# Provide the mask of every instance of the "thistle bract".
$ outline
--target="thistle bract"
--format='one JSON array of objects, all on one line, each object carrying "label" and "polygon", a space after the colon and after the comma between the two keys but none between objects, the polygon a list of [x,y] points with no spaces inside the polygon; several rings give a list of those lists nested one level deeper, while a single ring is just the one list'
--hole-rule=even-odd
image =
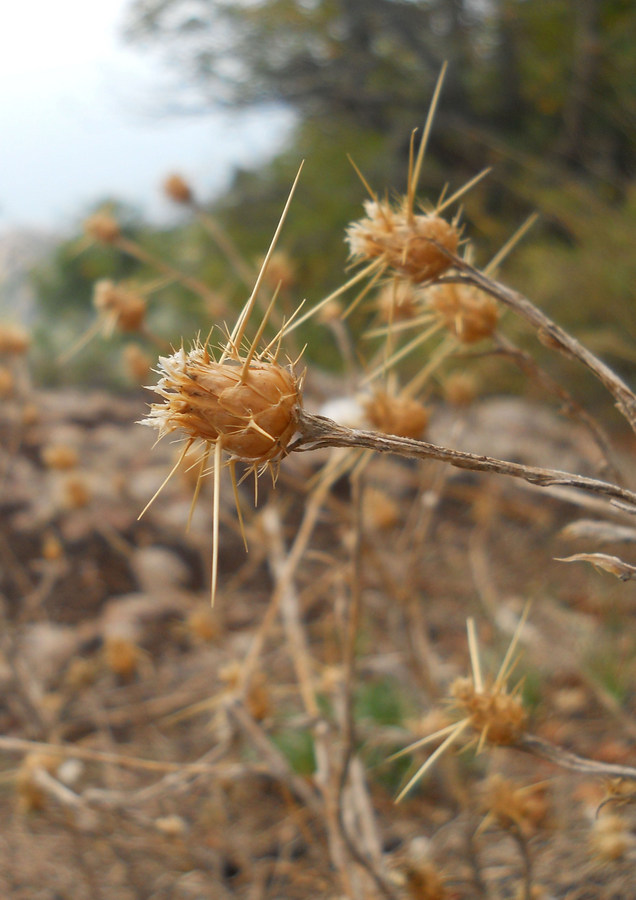
[{"label": "thistle bract", "polygon": [[251,359],[246,366],[240,358],[228,358],[221,362],[216,362],[205,346],[195,345],[188,353],[182,348],[169,357],[159,358],[159,371],[162,377],[154,389],[166,402],[152,404],[149,416],[142,423],[158,428],[160,437],[180,429],[192,438],[214,443],[220,441],[222,448],[233,458],[257,465],[283,456],[296,427],[300,398],[300,383],[291,370],[281,366],[273,360]]}]

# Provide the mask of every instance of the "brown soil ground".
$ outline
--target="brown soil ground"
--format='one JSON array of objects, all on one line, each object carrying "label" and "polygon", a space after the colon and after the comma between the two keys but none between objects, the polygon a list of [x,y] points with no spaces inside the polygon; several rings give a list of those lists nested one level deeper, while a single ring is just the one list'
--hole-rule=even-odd
[{"label": "brown soil ground", "polygon": [[[219,590],[214,610],[210,610],[211,493],[207,482],[185,533],[195,477],[182,466],[141,521],[138,515],[173,465],[178,447],[164,439],[154,450],[151,429],[132,424],[145,414],[145,397],[117,399],[78,392],[36,393],[25,425],[23,407],[6,406],[0,422],[0,896],[17,900],[290,900],[353,898],[627,900],[636,896],[636,811],[624,786],[574,773],[508,747],[451,750],[399,805],[394,798],[429,750],[391,762],[390,755],[441,726],[452,681],[471,672],[465,621],[474,619],[484,674],[496,673],[527,600],[532,604],[511,683],[521,680],[530,732],[585,757],[633,766],[636,737],[636,588],[581,563],[567,565],[553,558],[597,550],[630,559],[629,545],[563,538],[562,529],[573,520],[602,518],[629,526],[629,517],[609,507],[501,478],[397,459],[373,459],[364,471],[361,502],[345,476],[335,482],[320,510],[313,535],[276,608],[271,601],[328,452],[296,454],[284,461],[277,489],[262,478],[256,511],[250,480],[240,487],[249,551],[244,549],[228,484],[222,498]],[[507,457],[597,475],[590,441],[572,424],[517,401],[489,401],[464,414],[437,412],[429,439]],[[354,670],[346,669],[346,634],[353,598],[359,597]],[[618,799],[599,808],[610,790],[624,791]],[[346,716],[347,698],[353,698],[353,732]]]}]

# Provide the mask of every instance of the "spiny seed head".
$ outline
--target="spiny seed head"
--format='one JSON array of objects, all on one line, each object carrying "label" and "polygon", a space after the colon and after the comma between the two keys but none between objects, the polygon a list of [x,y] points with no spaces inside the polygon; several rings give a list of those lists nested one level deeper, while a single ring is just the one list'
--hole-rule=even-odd
[{"label": "spiny seed head", "polygon": [[138,344],[132,343],[126,346],[123,351],[123,358],[124,364],[131,379],[135,382],[141,384],[145,381],[149,374],[152,363],[150,357],[142,349]]},{"label": "spiny seed head", "polygon": [[494,299],[473,286],[449,283],[431,287],[427,294],[428,303],[442,319],[446,328],[463,343],[468,344],[474,343],[491,336],[496,327],[499,313],[497,305]]},{"label": "spiny seed head", "polygon": [[41,458],[46,468],[50,469],[63,471],[73,469],[78,465],[79,459],[76,448],[63,444],[50,444],[43,447],[41,451]]},{"label": "spiny seed head", "polygon": [[14,375],[8,367],[4,366],[0,366],[0,399],[6,399],[12,396],[15,390],[16,386]]},{"label": "spiny seed head", "polygon": [[364,202],[365,217],[349,225],[346,236],[352,258],[362,261],[380,259],[389,267],[415,283],[425,282],[438,276],[451,266],[451,261],[445,251],[456,253],[460,236],[457,227],[434,213],[414,214],[403,203],[395,209],[388,201],[380,201],[373,199]]},{"label": "spiny seed head", "polygon": [[193,200],[193,193],[190,187],[183,177],[177,173],[173,173],[166,177],[163,183],[163,189],[168,198],[176,203],[186,205],[190,204]]},{"label": "spiny seed head", "polygon": [[418,439],[428,424],[429,412],[420,402],[415,399],[398,395],[394,396],[378,389],[364,404],[366,417],[374,428],[386,434],[402,437]]},{"label": "spiny seed head", "polygon": [[384,286],[379,293],[376,301],[378,310],[383,321],[388,322],[404,321],[414,318],[421,309],[421,295],[411,282],[405,279],[394,279]]},{"label": "spiny seed head", "polygon": [[100,243],[111,244],[118,240],[121,235],[120,226],[116,219],[109,213],[102,211],[94,214],[84,221],[84,230],[87,235]]},{"label": "spiny seed head", "polygon": [[115,283],[108,279],[103,279],[94,284],[93,303],[99,314],[115,318],[116,327],[123,332],[131,332],[138,331],[143,323],[146,312],[146,301],[140,294]]},{"label": "spiny seed head", "polygon": [[162,377],[154,390],[165,399],[163,404],[152,404],[149,416],[143,423],[158,428],[160,437],[176,430],[183,430],[191,437],[214,443],[220,440],[225,451],[233,457],[251,463],[259,464],[282,456],[296,428],[298,410],[301,403],[300,383],[291,370],[283,367],[272,360],[251,359],[245,368],[242,358],[229,358],[217,363],[203,345],[196,344],[188,353],[182,348],[169,357],[160,357],[158,370]]},{"label": "spiny seed head", "polygon": [[529,836],[545,821],[549,810],[547,792],[545,783],[522,786],[496,773],[485,783],[481,804],[484,811],[490,816],[495,818],[502,827],[508,828],[512,825],[517,827],[524,835]]},{"label": "spiny seed head", "polygon": [[506,692],[504,688],[477,691],[472,678],[457,678],[452,685],[450,691],[455,706],[468,715],[472,728],[479,733],[485,733],[487,739],[490,743],[500,745],[511,745],[522,735],[527,718],[520,696]]},{"label": "spiny seed head", "polygon": [[273,253],[270,257],[263,276],[264,283],[273,289],[279,288],[284,291],[292,288],[297,280],[297,271],[296,266],[285,251],[280,250]]},{"label": "spiny seed head", "polygon": [[15,356],[20,356],[26,353],[30,344],[30,338],[26,331],[18,325],[7,323],[0,323],[0,355]]},{"label": "spiny seed head", "polygon": [[470,405],[474,400],[477,395],[479,386],[477,381],[471,373],[457,371],[449,375],[443,383],[443,393],[445,401],[453,406],[460,407],[464,407]]}]

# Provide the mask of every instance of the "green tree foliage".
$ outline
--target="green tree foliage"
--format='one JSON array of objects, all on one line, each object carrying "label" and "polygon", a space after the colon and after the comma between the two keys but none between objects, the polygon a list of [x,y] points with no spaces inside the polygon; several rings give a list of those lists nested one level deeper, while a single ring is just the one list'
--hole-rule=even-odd
[{"label": "green tree foliage", "polygon": [[570,165],[582,166],[607,178],[630,173],[636,161],[634,138],[636,103],[636,73],[630,38],[636,27],[636,8],[627,0],[383,0],[160,0],[131,0],[126,33],[131,43],[160,51],[179,74],[177,97],[202,109],[223,102],[237,107],[276,101],[291,105],[303,118],[343,116],[369,129],[407,131],[422,119],[435,78],[444,59],[450,63],[441,121],[490,129],[529,150],[551,150]]},{"label": "green tree foliage", "polygon": [[[273,0],[130,0],[126,36],[136,47],[161,54],[179,77],[165,106],[205,112],[221,103],[236,108],[283,102],[297,113],[297,128],[278,157],[252,172],[240,171],[211,212],[253,267],[269,243],[284,198],[302,157],[307,162],[281,243],[298,268],[296,281],[286,302],[291,310],[302,297],[313,303],[341,282],[346,264],[344,226],[359,216],[366,191],[347,160],[348,152],[378,194],[404,190],[411,133],[425,119],[434,84],[444,60],[448,61],[447,76],[420,184],[420,195],[434,202],[446,183],[453,192],[484,166],[493,166],[490,176],[463,199],[466,232],[476,244],[477,262],[484,265],[532,210],[541,212],[540,223],[506,265],[505,279],[520,285],[534,300],[627,372],[636,361],[623,334],[634,331],[632,239],[636,225],[636,64],[630,36],[636,31],[636,5],[625,0]],[[146,232],[139,239],[166,259],[196,275],[238,307],[246,292],[200,227],[195,223],[165,232]],[[128,277],[136,269],[117,274],[107,266],[120,266],[109,250],[94,249],[74,260],[60,256],[40,287],[43,303],[56,310],[80,300],[89,306],[91,281],[100,277]],[[152,308],[164,311],[160,331],[171,338],[209,330],[210,312],[175,284],[153,296]],[[328,357],[328,342],[306,337]]]}]

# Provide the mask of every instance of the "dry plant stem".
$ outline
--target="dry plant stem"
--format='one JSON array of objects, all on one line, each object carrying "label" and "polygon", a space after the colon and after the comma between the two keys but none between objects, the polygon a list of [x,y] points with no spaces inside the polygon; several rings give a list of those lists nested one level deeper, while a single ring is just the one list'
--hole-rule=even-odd
[{"label": "dry plant stem", "polygon": [[532,379],[541,387],[546,389],[556,397],[562,405],[563,412],[571,418],[580,421],[588,430],[603,456],[605,470],[610,478],[617,482],[624,482],[613,455],[611,444],[605,431],[599,424],[564,388],[539,366],[532,356],[519,348],[515,344],[502,334],[496,334],[495,339],[496,350],[509,357],[521,370],[525,374]]},{"label": "dry plant stem", "polygon": [[192,203],[193,208],[198,220],[212,238],[238,278],[247,286],[251,288],[254,281],[255,274],[243,258],[235,245],[224,230],[205,210],[195,203]]},{"label": "dry plant stem", "polygon": [[301,562],[318,520],[325,498],[332,483],[326,481],[319,485],[310,495],[305,505],[304,515],[285,562],[285,569],[280,574],[265,615],[257,632],[253,639],[243,663],[238,691],[243,694],[246,692],[267,638],[275,622],[282,596],[293,577],[297,567]]},{"label": "dry plant stem", "polygon": [[508,830],[518,846],[522,860],[523,868],[522,892],[520,900],[532,900],[532,886],[533,874],[532,859],[528,842],[521,831],[516,827],[512,827]]},{"label": "dry plant stem", "polygon": [[563,768],[585,774],[611,778],[622,778],[636,781],[636,768],[629,766],[587,759],[557,746],[539,737],[524,733],[515,742],[513,746],[520,750],[549,761]]},{"label": "dry plant stem", "polygon": [[456,277],[446,276],[439,279],[438,283],[450,282],[471,284],[479,288],[513,310],[533,326],[541,339],[556,347],[565,356],[576,359],[591,371],[615,399],[617,408],[629,423],[632,430],[636,432],[636,396],[629,386],[605,364],[547,316],[522,294],[485,275],[455,254],[444,251],[452,259],[454,267],[464,274]]},{"label": "dry plant stem", "polygon": [[240,728],[249,740],[250,745],[260,753],[267,763],[273,776],[288,786],[291,792],[297,797],[315,814],[320,816],[322,809],[318,795],[312,789],[308,781],[294,773],[291,769],[285,757],[272,743],[258,724],[247,711],[240,701],[235,700],[226,707],[229,716]]},{"label": "dry plant stem", "polygon": [[179,271],[161,259],[148,252],[134,241],[121,236],[113,242],[119,250],[143,263],[152,267],[173,280],[178,282],[209,303],[212,309],[218,308],[218,298],[209,288],[206,284],[187,274]]},{"label": "dry plant stem", "polygon": [[311,672],[312,664],[306,636],[301,619],[299,599],[295,587],[293,577],[287,577],[287,556],[280,513],[278,506],[273,499],[264,512],[262,518],[263,524],[269,543],[269,563],[277,585],[282,583],[279,603],[285,631],[296,673],[305,710],[311,718],[317,718],[320,714]]},{"label": "dry plant stem", "polygon": [[113,752],[99,751],[76,745],[69,745],[30,740],[0,735],[0,752],[15,753],[27,753],[34,752],[58,755],[62,758],[73,758],[85,761],[116,766],[127,769],[165,773],[196,774],[212,774],[218,771],[218,766],[207,763],[167,762],[130,756]]},{"label": "dry plant stem", "polygon": [[423,459],[437,459],[459,468],[501,474],[521,479],[538,486],[560,485],[579,489],[617,500],[631,507],[636,507],[636,493],[611,483],[558,470],[525,465],[495,458],[439,446],[428,442],[348,428],[321,416],[312,415],[301,409],[298,424],[299,437],[289,450],[306,451],[324,447],[346,447],[365,448],[383,453],[392,453],[400,456]]},{"label": "dry plant stem", "polygon": [[[353,548],[348,610],[348,617],[343,645],[343,669],[342,758],[337,791],[337,813],[339,830],[350,854],[368,873],[383,896],[393,900],[395,895],[383,876],[377,869],[377,861],[370,858],[361,851],[350,833],[345,820],[345,800],[346,788],[354,762],[355,730],[354,710],[355,660],[355,647],[359,626],[362,607],[362,582],[363,578],[362,555],[363,548],[361,475],[352,479],[352,504],[355,520],[355,539]],[[360,784],[358,793],[363,792]]]}]

